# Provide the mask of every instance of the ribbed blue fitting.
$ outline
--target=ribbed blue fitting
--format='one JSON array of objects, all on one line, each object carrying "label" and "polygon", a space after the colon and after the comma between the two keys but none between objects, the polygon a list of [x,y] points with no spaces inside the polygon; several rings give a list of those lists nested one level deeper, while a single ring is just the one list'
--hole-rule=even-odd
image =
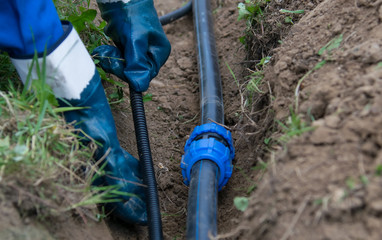
[{"label": "ribbed blue fitting", "polygon": [[[187,186],[190,183],[191,169],[196,162],[202,160],[209,160],[215,162],[218,166],[220,175],[219,178],[219,191],[225,186],[232,174],[232,161],[235,155],[232,138],[230,131],[219,125],[214,123],[208,123],[195,127],[184,148],[185,153],[182,157],[181,164],[180,164],[184,181]],[[228,146],[227,146],[216,139],[212,137],[205,139],[200,139],[196,140],[197,137],[203,134],[207,134],[208,133],[213,133],[218,135],[225,140]]]}]

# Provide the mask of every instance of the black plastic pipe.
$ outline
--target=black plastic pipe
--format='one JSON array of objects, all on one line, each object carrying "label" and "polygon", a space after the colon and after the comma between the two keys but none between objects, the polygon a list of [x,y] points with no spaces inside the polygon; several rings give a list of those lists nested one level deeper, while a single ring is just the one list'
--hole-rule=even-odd
[{"label": "black plastic pipe", "polygon": [[194,0],[193,8],[194,22],[197,45],[198,62],[199,74],[200,96],[201,124],[209,123],[211,120],[218,123],[224,124],[224,109],[222,91],[221,81],[218,62],[217,59],[217,53],[215,45],[214,29],[213,27],[212,14],[210,8],[210,0]]},{"label": "black plastic pipe", "polygon": [[[197,46],[197,54],[199,73],[200,99],[201,119],[201,124],[212,122],[224,124],[224,109],[222,93],[222,89],[216,50],[212,14],[210,8],[210,2],[207,0],[193,0],[193,15]],[[211,236],[217,236],[217,200],[219,169],[215,163],[209,160],[201,160],[192,166],[189,192],[187,222],[187,239],[210,239]]]},{"label": "black plastic pipe", "polygon": [[189,239],[210,239],[210,236],[216,236],[217,232],[217,226],[216,222],[217,216],[218,173],[219,171],[217,166],[214,162],[207,160],[203,160],[195,163],[192,168],[188,199],[187,229],[186,238]]},{"label": "black plastic pipe", "polygon": [[[182,14],[176,16],[179,17],[185,14],[193,7],[193,15],[197,45],[199,76],[200,95],[201,125],[212,122],[224,124],[224,110],[221,81],[217,56],[211,10],[210,9],[210,2],[207,0],[194,0],[187,3],[184,7]],[[213,161],[207,160],[202,160],[195,163],[192,167],[189,191],[187,221],[187,239],[210,239],[211,236],[217,236],[217,200],[219,169]],[[160,18],[162,25],[169,23],[173,19],[178,19],[171,13]],[[226,145],[226,141],[218,135],[212,136]],[[212,134],[206,134],[201,138],[209,138]]]},{"label": "black plastic pipe", "polygon": [[147,185],[146,192],[147,215],[148,219],[149,235],[149,239],[155,240],[159,240],[163,239],[162,225],[157,187],[150,146],[149,139],[146,122],[144,106],[143,102],[142,93],[138,93],[130,87],[130,96],[133,115],[134,124],[140,162],[143,172],[144,183]]},{"label": "black plastic pipe", "polygon": [[165,25],[170,23],[184,16],[189,12],[192,10],[192,1],[190,1],[187,3],[182,7],[170,13],[160,17],[159,19],[162,25]]}]

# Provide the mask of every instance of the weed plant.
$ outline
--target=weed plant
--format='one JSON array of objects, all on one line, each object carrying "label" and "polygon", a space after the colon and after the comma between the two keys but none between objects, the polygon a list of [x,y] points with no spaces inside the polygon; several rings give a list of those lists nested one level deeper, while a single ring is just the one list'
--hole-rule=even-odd
[{"label": "weed plant", "polygon": [[249,75],[245,78],[249,79],[246,85],[247,101],[249,105],[252,105],[254,101],[255,94],[262,94],[266,93],[262,90],[261,90],[264,84],[263,80],[264,76],[264,68],[269,62],[271,58],[272,57],[269,56],[262,58],[259,63],[255,65],[255,69],[254,70],[248,69],[250,71],[250,75]]},{"label": "weed plant", "polygon": [[299,136],[304,133],[310,131],[314,130],[314,127],[308,125],[302,118],[300,118],[302,117],[295,112],[291,106],[290,111],[290,115],[287,120],[285,124],[278,120],[275,121],[281,126],[283,133],[283,134],[278,140],[282,145],[286,143],[291,139],[296,136]]},{"label": "weed plant", "polygon": [[263,23],[264,17],[264,10],[269,2],[271,1],[269,0],[245,0],[245,2],[243,3],[239,3],[238,6],[238,20],[245,20],[246,24],[245,35],[239,38],[240,42],[248,47],[248,41],[252,41],[249,39],[253,38],[253,27],[256,25],[261,26],[264,31]]},{"label": "weed plant", "polygon": [[63,108],[57,107],[57,102],[50,87],[45,83],[45,63],[44,58],[40,67],[36,55],[31,68],[35,67],[38,77],[32,81],[27,81],[21,93],[11,85],[7,92],[0,91],[0,185],[2,190],[20,194],[16,197],[14,193],[9,197],[9,201],[16,200],[21,210],[25,202],[32,203],[34,208],[43,216],[59,213],[73,209],[82,212],[81,207],[85,207],[94,210],[94,216],[96,216],[95,204],[118,201],[121,195],[116,186],[102,187],[92,186],[92,181],[106,173],[97,168],[92,161],[94,145],[88,147],[82,146],[81,139],[77,131],[72,126],[65,123],[59,113],[79,109],[74,107],[67,107]]},{"label": "weed plant", "polygon": [[[84,213],[91,218],[103,218],[105,214],[98,214],[95,204],[120,201],[121,196],[130,194],[119,192],[116,186],[97,187],[92,185],[95,180],[106,173],[99,162],[95,163],[91,160],[95,149],[95,142],[87,146],[83,146],[79,132],[65,122],[60,114],[64,112],[79,109],[72,107],[59,107],[50,87],[46,83],[45,56],[39,65],[35,55],[32,68],[36,69],[37,77],[32,79],[32,74],[28,75],[28,81],[23,87],[7,55],[3,52],[0,56],[0,186],[0,196],[18,207],[20,214],[31,211],[38,216],[49,216],[67,211],[75,210],[84,219]],[[79,31],[89,50],[102,43],[106,43],[107,39],[101,30],[106,23],[101,22],[98,26],[93,23],[96,11],[88,9],[89,1],[54,0],[61,18],[73,21],[75,28]]]},{"label": "weed plant", "polygon": [[110,44],[109,38],[105,35],[103,30],[106,25],[106,21],[99,21],[96,23],[97,10],[90,8],[90,0],[79,0],[75,1],[71,0],[53,0],[60,18],[61,19],[70,21],[83,40],[89,52],[92,52],[94,48],[103,44]]}]

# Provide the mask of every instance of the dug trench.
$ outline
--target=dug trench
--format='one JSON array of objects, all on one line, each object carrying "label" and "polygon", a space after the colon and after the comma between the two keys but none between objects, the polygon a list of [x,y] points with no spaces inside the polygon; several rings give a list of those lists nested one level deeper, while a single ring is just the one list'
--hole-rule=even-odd
[{"label": "dug trench", "polygon": [[[248,197],[254,193],[264,174],[264,169],[258,166],[258,162],[266,164],[269,154],[263,139],[271,136],[273,131],[278,131],[275,127],[272,94],[275,82],[267,77],[260,92],[252,96],[253,105],[249,107],[245,102],[248,97],[245,90],[251,70],[263,57],[274,55],[273,49],[281,44],[278,42],[288,36],[288,32],[292,25],[284,22],[285,15],[279,12],[280,9],[303,9],[307,12],[315,7],[319,2],[299,3],[288,1],[274,2],[263,6],[268,15],[262,30],[253,37],[247,36],[247,41],[251,41],[246,48],[239,40],[245,33],[246,25],[245,21],[238,21],[237,1],[211,1],[215,28],[215,35],[223,89],[226,127],[232,132],[236,151],[234,162],[234,173],[227,186],[218,195],[218,228],[220,234],[237,233],[236,227],[241,226],[242,212],[236,209],[233,203],[236,196]],[[172,45],[172,53],[160,73],[151,83],[148,93],[152,95],[152,100],[145,103],[148,128],[161,205],[164,239],[185,239],[188,189],[183,183],[180,168],[180,161],[183,153],[183,147],[194,127],[199,124],[199,81],[194,30],[191,13],[183,18],[164,27],[166,33]],[[124,147],[137,156],[132,120],[132,116],[128,100],[113,107],[113,112],[119,132],[119,137]],[[115,239],[144,239],[148,237],[146,228],[131,226],[127,227],[115,219],[108,224]],[[182,6],[182,1],[155,2],[160,16]],[[295,16],[296,23],[301,16]],[[129,96],[126,89],[125,95]]]},{"label": "dug trench", "polygon": [[[237,1],[212,1],[225,108],[225,124],[232,132],[236,150],[233,175],[228,184],[219,194],[218,225],[220,239],[380,239],[382,204],[382,150],[382,111],[381,104],[382,50],[382,12],[381,1],[366,0],[350,1],[343,0],[271,1],[264,10],[265,20],[257,27],[252,25],[252,43],[245,48],[238,40],[246,27],[245,21],[238,21]],[[187,188],[182,182],[179,165],[185,142],[199,119],[198,86],[198,76],[192,20],[192,16],[188,16],[164,28],[173,47],[171,56],[159,75],[152,83],[149,92],[153,94],[152,100],[146,103],[149,129],[163,217],[163,229],[166,239],[185,239]],[[272,61],[265,67],[262,91],[253,97],[251,109],[245,105],[245,89],[250,71],[259,60],[270,55]],[[134,153],[135,146],[128,104],[114,107],[120,138],[126,148]],[[147,238],[146,231],[136,227],[122,232],[120,224],[118,228],[110,227],[116,239],[133,238],[142,239]],[[182,5],[181,1],[156,2],[160,16]],[[249,197],[249,205],[244,214],[235,208],[233,201],[236,196]],[[304,10],[303,14],[284,15],[280,9],[295,10]],[[290,17],[293,21],[286,22],[286,17]],[[292,116],[294,120],[293,124],[288,121]],[[235,76],[228,70],[228,64]]]},{"label": "dug trench", "polygon": [[[154,165],[156,173],[161,208],[163,229],[165,239],[185,239],[188,189],[183,183],[180,166],[184,146],[193,128],[199,124],[199,79],[192,13],[183,18],[165,26],[164,29],[172,45],[172,52],[167,62],[161,69],[160,73],[151,83],[148,93],[152,94],[152,100],[145,103],[146,115]],[[228,127],[234,126],[240,119],[238,112],[240,108],[240,99],[237,86],[224,63],[226,62],[239,72],[240,62],[245,51],[238,39],[244,28],[243,22],[237,22],[237,3],[232,1],[212,2],[215,20],[216,37],[222,78],[224,101],[226,108],[226,123]],[[243,179],[243,175],[238,175],[231,179],[230,186],[223,190],[219,196],[219,222],[223,223],[220,228],[230,230],[236,224],[230,220],[238,217],[242,214],[233,205],[233,198],[243,192],[245,187],[250,184],[249,179]],[[113,112],[119,132],[119,137],[123,145],[137,156],[132,118],[128,101],[114,107]],[[115,220],[109,226],[113,235],[117,239],[135,238],[140,239],[147,238],[147,228],[135,227],[126,228]],[[163,15],[180,7],[184,2],[176,0],[157,1],[156,5],[159,15]],[[247,169],[251,161],[247,161],[241,168]],[[236,155],[241,156],[243,150],[237,149]],[[232,113],[228,108],[235,109]]]}]

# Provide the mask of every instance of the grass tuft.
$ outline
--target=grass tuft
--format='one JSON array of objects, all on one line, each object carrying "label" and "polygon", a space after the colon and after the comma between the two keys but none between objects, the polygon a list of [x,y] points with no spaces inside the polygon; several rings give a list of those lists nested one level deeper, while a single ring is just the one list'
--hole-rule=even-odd
[{"label": "grass tuft", "polygon": [[287,120],[285,124],[278,120],[275,121],[282,127],[283,134],[279,139],[280,142],[285,144],[286,143],[291,139],[296,136],[299,136],[304,133],[315,129],[314,127],[310,126],[304,121],[302,119],[298,114],[297,115],[291,106],[290,109],[290,115]]},{"label": "grass tuft", "polygon": [[[10,85],[6,91],[0,91],[0,193],[6,195],[8,200],[19,207],[20,212],[35,212],[40,218],[75,209],[82,217],[82,208],[93,210],[94,217],[98,214],[94,204],[120,201],[122,195],[129,194],[119,192],[117,186],[109,186],[101,188],[92,185],[93,181],[106,173],[94,165],[92,159],[95,148],[95,144],[91,142],[90,146],[83,146],[79,132],[65,122],[59,113],[79,109],[72,107],[59,108],[51,88],[46,83],[46,70],[45,56],[39,64],[36,54],[32,62],[27,81],[22,91]],[[32,77],[31,69],[35,69],[37,77]]]}]

